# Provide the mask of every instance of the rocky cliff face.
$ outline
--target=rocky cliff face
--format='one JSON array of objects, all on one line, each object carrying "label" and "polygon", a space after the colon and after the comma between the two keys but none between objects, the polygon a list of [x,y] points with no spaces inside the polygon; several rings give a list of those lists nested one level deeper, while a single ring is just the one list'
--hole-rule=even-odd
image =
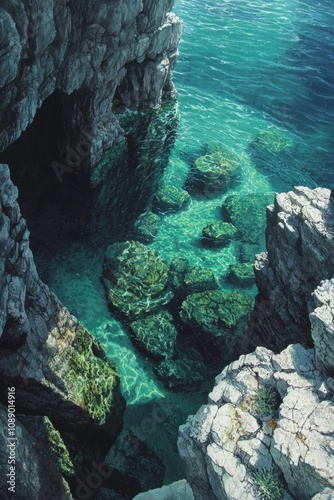
[{"label": "rocky cliff face", "polygon": [[260,344],[278,352],[291,343],[298,342],[311,347],[311,326],[308,313],[308,305],[311,295],[323,279],[331,279],[334,273],[334,217],[334,203],[330,196],[330,190],[318,188],[313,190],[299,186],[293,191],[277,195],[274,204],[268,207],[266,236],[267,252],[258,255],[255,264],[256,280],[259,292],[244,344],[248,352]]},{"label": "rocky cliff face", "polygon": [[0,86],[0,112],[3,118],[0,128],[0,151],[6,149],[30,124],[42,102],[57,89],[61,91],[63,111],[62,115],[65,143],[72,148],[66,152],[71,156],[74,150],[90,158],[90,164],[96,164],[105,150],[113,145],[122,135],[117,119],[112,115],[112,106],[158,106],[163,97],[172,95],[174,91],[171,75],[176,59],[181,30],[180,20],[170,11],[174,1],[132,0],[128,1],[118,0],[111,2],[99,0],[85,0],[79,3],[66,0],[43,0],[25,1],[10,0],[0,6],[1,38],[2,52]]},{"label": "rocky cliff face", "polygon": [[334,490],[333,470],[334,466],[334,359],[333,355],[334,321],[333,307],[334,301],[333,259],[334,240],[333,221],[333,204],[328,190],[297,188],[292,192],[276,196],[275,205],[268,208],[267,253],[257,256],[256,271],[259,293],[247,335],[248,346],[253,343],[272,345],[277,351],[291,342],[301,341],[304,345],[313,342],[314,348],[309,349],[299,343],[290,345],[277,355],[265,347],[259,347],[251,354],[244,355],[227,367],[216,379],[215,387],[209,395],[208,405],[204,406],[180,428],[178,445],[180,454],[185,462],[187,479],[197,499],[256,499],[267,493],[269,498],[323,499],[332,497]]},{"label": "rocky cliff face", "polygon": [[[125,404],[120,391],[120,381],[116,370],[108,361],[101,346],[69,312],[43,282],[39,279],[29,246],[29,234],[17,203],[17,190],[10,180],[8,167],[0,164],[0,274],[1,278],[0,351],[0,386],[2,402],[7,403],[7,387],[14,387],[16,412],[35,415],[44,415],[49,417],[57,428],[65,432],[85,433],[87,441],[96,440],[99,436],[111,444],[122,427],[122,416]],[[20,453],[22,477],[16,479],[23,484],[28,481],[28,475],[33,472],[27,471],[24,464],[24,449]],[[23,436],[19,445],[29,447],[30,437],[23,443],[27,431],[23,431]],[[42,459],[33,453],[36,467]],[[37,480],[32,483],[37,487],[41,487],[42,482]],[[5,450],[6,437],[5,433],[2,437]],[[1,489],[6,492],[7,486],[2,483]],[[6,470],[6,460],[0,464]],[[4,481],[6,476],[2,474]]]}]

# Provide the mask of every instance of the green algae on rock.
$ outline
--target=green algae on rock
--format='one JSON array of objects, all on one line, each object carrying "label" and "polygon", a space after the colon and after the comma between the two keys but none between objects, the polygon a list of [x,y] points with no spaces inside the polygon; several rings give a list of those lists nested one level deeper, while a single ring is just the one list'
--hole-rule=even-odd
[{"label": "green algae on rock", "polygon": [[226,246],[234,239],[235,239],[238,232],[237,228],[233,224],[222,222],[214,222],[204,227],[202,231],[202,243],[207,246],[218,247],[222,247]]},{"label": "green algae on rock", "polygon": [[130,325],[136,340],[142,348],[143,347],[148,354],[157,359],[162,359],[168,357],[172,357],[175,353],[175,344],[177,333],[176,329],[172,322],[173,318],[171,314],[166,310],[162,310],[155,314],[149,315],[132,323]]},{"label": "green algae on rock", "polygon": [[289,150],[294,146],[293,142],[287,135],[280,131],[276,129],[270,129],[272,130],[263,131],[259,132],[250,146],[259,150],[264,151],[269,154],[275,154],[280,153],[284,151]]},{"label": "green algae on rock", "polygon": [[122,243],[114,243],[107,248],[104,258],[103,273],[103,281],[111,306],[125,316],[131,321],[135,320],[157,310],[163,305],[167,304],[172,299],[173,295],[168,283],[168,274],[169,266],[159,255],[155,250],[135,241],[127,241]]},{"label": "green algae on rock", "polygon": [[160,217],[156,214],[150,211],[148,211],[141,214],[135,222],[133,232],[135,239],[142,243],[148,244],[153,242],[154,238],[158,232],[159,226]]},{"label": "green algae on rock", "polygon": [[236,227],[240,235],[239,239],[244,242],[259,244],[263,239],[264,230],[266,221],[266,207],[274,201],[272,195],[265,193],[252,193],[242,196],[235,195],[227,197],[222,207],[222,214],[224,221],[231,223]]},{"label": "green algae on rock", "polygon": [[206,290],[217,290],[218,285],[214,276],[213,272],[209,269],[202,267],[190,267],[187,259],[183,258],[177,258],[172,260],[169,272],[169,281],[176,295],[180,296],[184,296],[192,293],[205,291]]},{"label": "green algae on rock", "polygon": [[220,367],[223,362],[229,362],[237,356],[240,346],[240,341],[248,320],[249,314],[252,308],[253,302],[251,297],[239,291],[234,291],[230,294],[220,290],[191,294],[182,303],[180,314],[181,320],[192,329],[195,336],[195,340],[202,353],[213,366],[218,364]]},{"label": "green algae on rock", "polygon": [[229,266],[229,271],[227,275],[227,281],[233,284],[246,287],[253,286],[255,282],[254,266],[250,263],[236,263],[238,264],[233,264]]},{"label": "green algae on rock", "polygon": [[163,185],[158,191],[155,195],[153,199],[153,205],[155,210],[160,213],[176,212],[186,207],[190,199],[188,192],[183,189],[176,187],[172,185]]},{"label": "green algae on rock", "polygon": [[191,191],[202,193],[209,197],[217,195],[226,191],[235,185],[240,172],[240,163],[238,159],[226,151],[219,145],[209,145],[206,154],[196,159],[193,165],[185,186]]},{"label": "green algae on rock", "polygon": [[191,357],[184,357],[175,360],[171,359],[167,359],[158,364],[154,369],[155,374],[162,380],[166,388],[176,391],[183,390],[196,390],[203,381],[207,379],[209,375],[209,371],[207,367],[203,362],[196,359],[192,359]]}]

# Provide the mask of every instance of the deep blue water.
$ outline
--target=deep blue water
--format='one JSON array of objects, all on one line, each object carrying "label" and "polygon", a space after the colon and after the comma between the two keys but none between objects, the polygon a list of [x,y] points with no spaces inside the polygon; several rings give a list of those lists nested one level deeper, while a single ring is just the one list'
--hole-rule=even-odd
[{"label": "deep blue water", "polygon": [[[334,121],[334,5],[328,0],[319,1],[279,0],[271,1],[177,0],[174,11],[183,19],[184,27],[179,59],[175,70],[174,79],[179,95],[180,124],[174,150],[164,176],[165,180],[182,187],[189,169],[189,158],[195,157],[207,143],[221,144],[241,160],[243,178],[236,188],[226,194],[267,193],[282,192],[298,185],[333,187],[334,183],[333,155],[334,145],[333,125]],[[157,452],[167,457],[166,483],[183,475],[170,441],[175,441],[175,428],[206,399],[209,386],[205,385],[198,393],[169,395],[153,374],[151,362],[136,351],[121,325],[109,312],[100,282],[103,248],[92,248],[89,243],[75,242],[63,246],[53,257],[40,255],[38,261],[42,276],[64,303],[104,345],[109,356],[116,361],[121,376],[123,392],[128,402],[126,422],[130,427],[151,415],[156,401],[168,398],[173,408],[167,422],[149,435],[148,440]],[[191,264],[212,268],[222,287],[226,286],[221,278],[229,265],[237,260],[234,245],[217,252],[200,248],[196,242],[203,226],[212,221],[220,220],[220,207],[225,198],[225,194],[217,198],[206,200],[193,199],[187,211],[163,217],[160,230],[152,246],[168,261],[177,256],[186,256]],[[257,134],[266,131],[277,131],[290,147],[271,155],[267,162],[258,162],[250,153],[249,146]],[[247,291],[254,295],[255,288]]]}]

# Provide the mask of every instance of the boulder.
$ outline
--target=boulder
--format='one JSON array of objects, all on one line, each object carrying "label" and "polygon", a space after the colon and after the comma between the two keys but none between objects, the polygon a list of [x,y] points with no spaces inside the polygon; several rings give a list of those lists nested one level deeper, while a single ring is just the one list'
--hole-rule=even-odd
[{"label": "boulder", "polygon": [[222,222],[214,222],[204,227],[202,231],[202,240],[203,244],[207,246],[218,247],[224,247],[228,245],[233,239],[235,239],[238,232],[237,228],[233,224]]},{"label": "boulder", "polygon": [[175,391],[184,391],[197,390],[202,382],[207,379],[209,375],[209,371],[206,365],[201,361],[192,358],[191,354],[187,358],[187,352],[179,359],[174,360],[172,359],[166,359],[154,368],[155,375],[162,380],[166,388]]},{"label": "boulder", "polygon": [[239,196],[235,195],[227,197],[222,207],[222,212],[223,220],[232,224],[236,227],[239,233],[239,239],[244,242],[255,244],[261,243],[263,239],[266,217],[266,208],[272,201],[272,195],[257,193],[252,193],[244,196]]},{"label": "boulder", "polygon": [[213,273],[211,270],[203,267],[190,267],[187,259],[183,258],[172,259],[170,267],[169,276],[170,283],[175,292],[180,298],[192,293],[208,290],[214,290],[218,289],[218,285]]},{"label": "boulder", "polygon": [[176,212],[186,207],[190,200],[188,192],[183,189],[176,187],[172,185],[166,185],[161,187],[155,195],[153,201],[153,205],[155,209],[158,213]]},{"label": "boulder", "polygon": [[206,154],[196,159],[193,165],[186,183],[186,187],[191,191],[204,194],[209,197],[222,193],[235,186],[237,180],[240,172],[240,163],[238,159],[218,145],[213,145],[208,147]]},{"label": "boulder", "polygon": [[131,321],[133,321],[157,310],[170,301],[173,295],[168,284],[168,274],[169,266],[159,255],[155,250],[135,241],[127,241],[122,243],[115,243],[109,246],[104,256],[103,275],[103,282],[106,289],[108,298],[113,309],[117,310]]},{"label": "boulder", "polygon": [[253,265],[250,263],[236,263],[238,264],[233,264],[229,266],[229,271],[226,278],[229,283],[239,286],[248,287],[252,287],[255,283],[255,278]]},{"label": "boulder", "polygon": [[149,211],[144,213],[139,216],[135,223],[133,232],[135,240],[139,241],[139,242],[148,244],[153,242],[154,238],[158,232],[159,228],[159,223],[160,219],[158,215]]},{"label": "boulder", "polygon": [[130,324],[136,342],[151,356],[158,359],[163,359],[167,357],[172,357],[175,353],[175,344],[177,335],[177,331],[172,322],[173,318],[171,314],[166,310],[162,310],[155,314],[151,314]]}]

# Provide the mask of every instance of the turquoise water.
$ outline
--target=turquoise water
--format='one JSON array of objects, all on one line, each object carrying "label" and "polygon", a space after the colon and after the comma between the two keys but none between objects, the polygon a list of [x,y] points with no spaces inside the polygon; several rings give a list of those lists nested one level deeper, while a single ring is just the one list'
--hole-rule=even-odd
[{"label": "turquoise water", "polygon": [[[334,183],[333,154],[334,145],[333,122],[334,55],[333,5],[328,1],[319,2],[288,0],[263,1],[177,0],[175,10],[184,22],[184,32],[174,79],[179,95],[180,123],[174,149],[164,175],[164,181],[182,187],[187,176],[192,159],[197,158],[207,143],[219,143],[239,159],[242,166],[242,177],[236,188],[214,199],[193,199],[186,210],[162,218],[159,232],[151,245],[168,261],[177,256],[186,256],[191,264],[212,268],[222,288],[228,288],[223,278],[229,265],[236,262],[236,249],[234,244],[219,251],[202,248],[198,243],[202,228],[209,222],[221,220],[220,208],[227,195],[235,194],[283,192],[297,185],[333,187]],[[116,362],[122,381],[122,389],[128,405],[125,421],[128,426],[136,425],[154,412],[154,405],[167,399],[169,404],[168,418],[146,437],[160,456],[165,456],[167,465],[166,483],[183,476],[182,469],[175,457],[176,427],[206,399],[209,385],[205,383],[198,393],[182,394],[169,394],[153,374],[151,361],[136,351],[121,325],[109,312],[100,280],[104,248],[96,248],[88,242],[68,242],[58,248],[52,258],[47,254],[36,255],[41,276],[64,303],[103,344],[109,356]],[[260,131],[280,131],[293,146],[284,154],[273,154],[267,163],[259,165],[250,154],[249,145]],[[254,287],[246,291],[254,296]]]}]

